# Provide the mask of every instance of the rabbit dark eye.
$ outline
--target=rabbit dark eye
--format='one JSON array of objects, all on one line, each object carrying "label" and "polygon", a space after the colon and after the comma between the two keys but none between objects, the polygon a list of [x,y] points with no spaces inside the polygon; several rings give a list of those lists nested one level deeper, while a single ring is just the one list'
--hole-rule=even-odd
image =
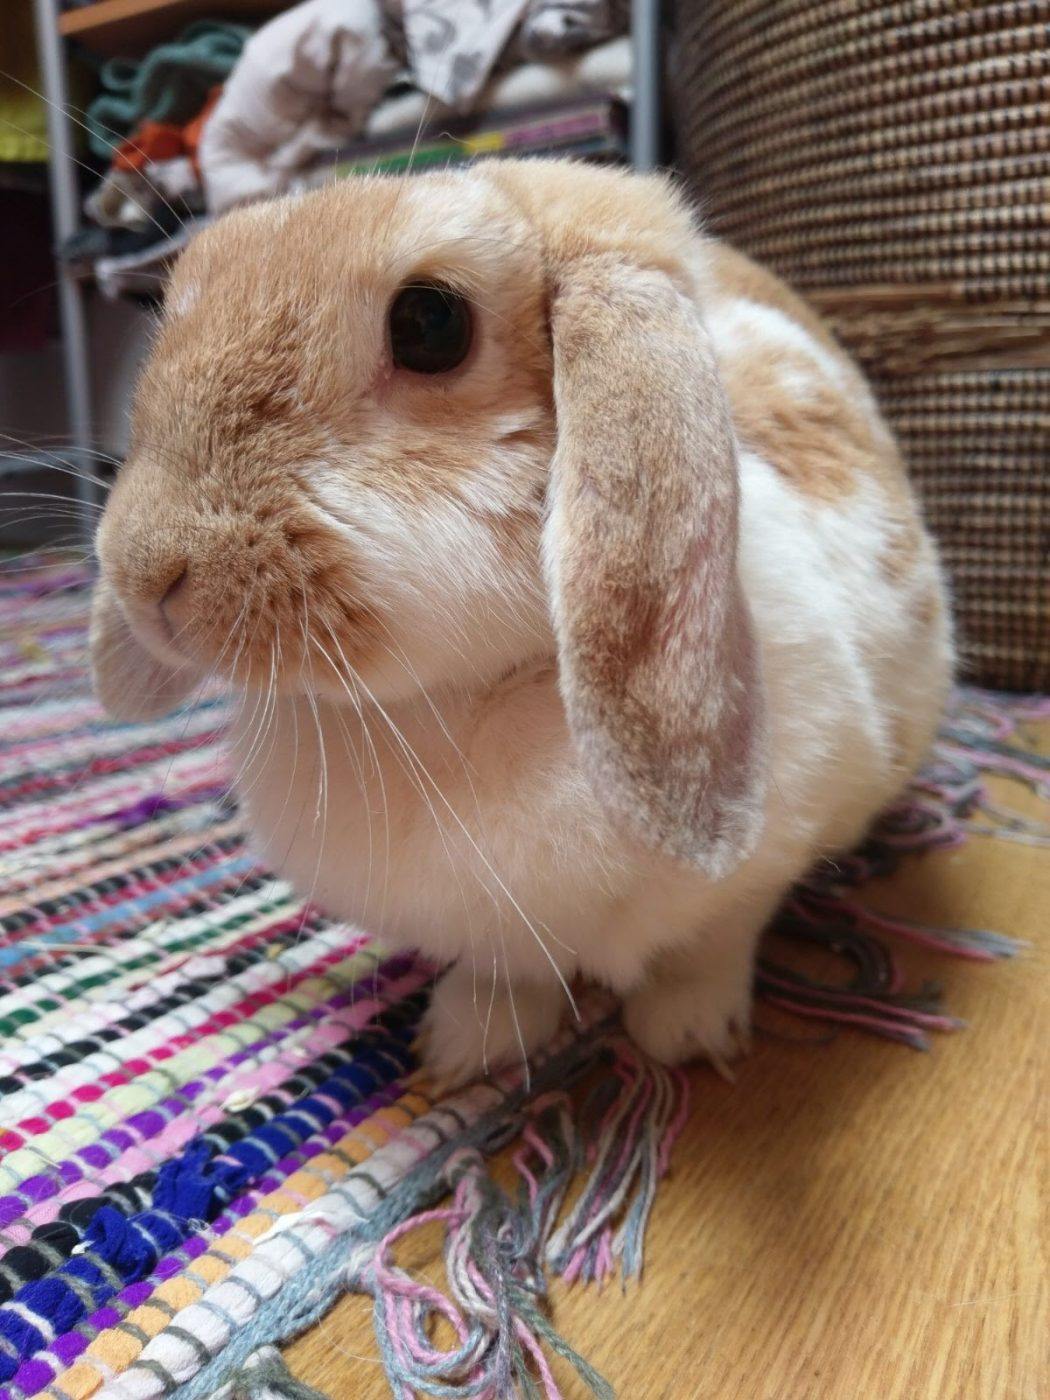
[{"label": "rabbit dark eye", "polygon": [[456,368],[465,360],[471,345],[473,331],[470,307],[466,300],[451,288],[438,284],[417,284],[403,288],[395,298],[389,311],[389,330],[393,361],[399,367],[422,374],[440,374]]}]

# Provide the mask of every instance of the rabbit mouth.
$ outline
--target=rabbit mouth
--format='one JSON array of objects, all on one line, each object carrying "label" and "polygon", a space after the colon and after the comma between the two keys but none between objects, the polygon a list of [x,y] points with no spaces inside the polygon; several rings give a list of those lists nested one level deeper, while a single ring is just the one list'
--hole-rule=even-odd
[{"label": "rabbit mouth", "polygon": [[148,653],[164,664],[183,667],[193,660],[185,646],[185,641],[180,632],[160,609],[126,594],[118,586],[115,590],[118,603],[133,637]]},{"label": "rabbit mouth", "polygon": [[370,616],[358,600],[362,587],[346,547],[336,548],[330,533],[301,511],[207,510],[207,503],[182,500],[158,509],[153,501],[139,501],[117,524],[107,517],[96,541],[102,571],[137,642],[160,662],[245,687],[277,687],[286,692],[350,676],[367,646]]},{"label": "rabbit mouth", "polygon": [[274,691],[279,694],[344,693],[348,683],[355,684],[370,650],[360,616],[352,610],[332,606],[329,600],[316,596],[304,607],[302,598],[267,591],[238,608],[232,607],[232,620],[227,616],[176,634],[166,650],[179,653],[198,668],[239,689]]}]

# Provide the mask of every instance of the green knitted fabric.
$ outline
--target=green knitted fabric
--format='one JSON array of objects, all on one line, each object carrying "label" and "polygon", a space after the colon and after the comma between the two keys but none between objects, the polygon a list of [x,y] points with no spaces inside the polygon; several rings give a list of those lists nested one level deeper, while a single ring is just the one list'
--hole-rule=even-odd
[{"label": "green knitted fabric", "polygon": [[100,70],[101,91],[85,112],[89,145],[93,153],[105,158],[145,120],[177,124],[189,122],[201,110],[212,87],[226,80],[252,31],[247,27],[226,22],[198,21],[188,26],[176,39],[152,49],[141,61],[117,57],[105,63]]}]

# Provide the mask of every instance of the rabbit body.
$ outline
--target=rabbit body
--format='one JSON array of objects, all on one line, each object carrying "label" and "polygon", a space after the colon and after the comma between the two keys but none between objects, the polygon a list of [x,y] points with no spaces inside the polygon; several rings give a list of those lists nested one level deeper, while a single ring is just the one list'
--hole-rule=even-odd
[{"label": "rabbit body", "polygon": [[[814,513],[761,457],[743,453],[740,570],[758,634],[772,731],[765,834],[756,853],[721,881],[661,859],[621,836],[589,784],[566,724],[553,658],[537,659],[479,690],[404,700],[358,715],[352,705],[287,697],[277,701],[273,745],[246,795],[251,824],[267,860],[327,909],[372,929],[389,946],[420,947],[439,964],[457,963],[438,985],[430,1017],[431,1068],[453,1081],[519,1054],[519,1033],[531,1049],[548,1039],[568,1004],[558,978],[582,974],[623,994],[628,1027],[643,1046],[663,1060],[730,1056],[747,1026],[755,939],[787,890],[817,856],[849,849],[913,769],[932,736],[948,673],[948,649],[940,607],[925,626],[916,619],[939,593],[935,575],[904,598],[881,581],[878,563],[882,533],[865,511]],[[247,759],[256,731],[251,702],[240,713],[236,751]]]},{"label": "rabbit body", "polygon": [[[952,647],[943,580],[892,440],[861,373],[801,300],[741,255],[699,235],[664,183],[554,163],[498,164],[473,174],[422,178],[400,206],[452,191],[504,217],[524,301],[485,325],[484,358],[448,391],[469,439],[472,410],[499,424],[496,457],[472,446],[475,464],[437,494],[361,479],[349,490],[327,462],[339,449],[311,444],[310,507],[338,525],[338,540],[314,541],[301,499],[255,509],[254,580],[266,566],[258,558],[274,519],[294,538],[302,606],[261,665],[245,671],[232,749],[251,831],[265,861],[331,912],[448,965],[426,1017],[426,1054],[433,1073],[454,1081],[543,1045],[565,1013],[574,977],[592,978],[621,994],[631,1034],[660,1059],[727,1058],[746,1040],[754,949],[764,922],[817,856],[848,848],[900,788],[930,743],[951,675]],[[150,619],[162,586],[193,547],[193,577],[210,567],[190,531],[163,570],[130,552],[128,522],[150,497],[132,484],[113,504],[100,543],[105,587],[95,635],[103,659],[132,635],[145,645],[163,688],[184,651]],[[388,603],[369,666],[354,664],[306,574],[371,600],[358,581],[343,584],[343,547],[369,558],[369,589]],[[224,252],[242,258],[261,230],[306,238],[326,199],[353,218],[343,190],[231,216]],[[178,419],[150,420],[175,383],[195,382],[176,324],[143,386],[141,455]],[[202,323],[211,265],[188,258],[172,290],[170,318]],[[215,455],[236,432],[213,416],[205,433]],[[533,332],[516,370],[508,326]],[[208,540],[217,541],[233,508],[213,505]],[[325,392],[297,376],[301,400]],[[247,587],[226,556],[235,597]],[[332,640],[308,645],[322,618]]]}]

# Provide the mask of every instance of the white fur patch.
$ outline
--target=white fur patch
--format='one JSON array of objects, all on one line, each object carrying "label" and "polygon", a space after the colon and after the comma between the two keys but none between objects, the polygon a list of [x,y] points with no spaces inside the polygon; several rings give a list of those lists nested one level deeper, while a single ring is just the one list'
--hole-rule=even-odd
[{"label": "white fur patch", "polygon": [[170,317],[178,317],[186,314],[196,306],[200,298],[200,288],[198,283],[194,281],[187,281],[165,299],[164,308],[166,314]]},{"label": "white fur patch", "polygon": [[777,363],[778,376],[785,389],[799,402],[805,403],[818,387],[832,385],[862,408],[878,438],[888,451],[893,451],[893,438],[885,424],[869,384],[848,359],[836,355],[784,312],[749,299],[716,296],[706,309],[705,320],[719,359],[726,361],[754,358],[778,350],[791,352],[793,358],[783,358]]},{"label": "white fur patch", "polygon": [[348,487],[335,471],[316,468],[311,478],[313,494],[332,522],[362,553],[364,568],[373,579],[380,578],[391,586],[392,602],[404,602],[413,597],[433,597],[438,578],[446,591],[457,591],[457,586],[471,588],[481,577],[490,577],[497,558],[492,537],[469,511],[453,502],[437,499],[413,504],[397,501],[387,494],[356,483]]},{"label": "white fur patch", "polygon": [[[759,344],[792,351],[803,355],[811,362],[815,373],[840,387],[852,389],[854,378],[845,365],[807,332],[805,328],[778,309],[745,298],[717,299],[710,308],[705,319],[719,355],[727,358],[755,353]],[[805,380],[797,365],[790,368],[791,377],[800,384]],[[785,366],[785,382],[789,376]]]}]

